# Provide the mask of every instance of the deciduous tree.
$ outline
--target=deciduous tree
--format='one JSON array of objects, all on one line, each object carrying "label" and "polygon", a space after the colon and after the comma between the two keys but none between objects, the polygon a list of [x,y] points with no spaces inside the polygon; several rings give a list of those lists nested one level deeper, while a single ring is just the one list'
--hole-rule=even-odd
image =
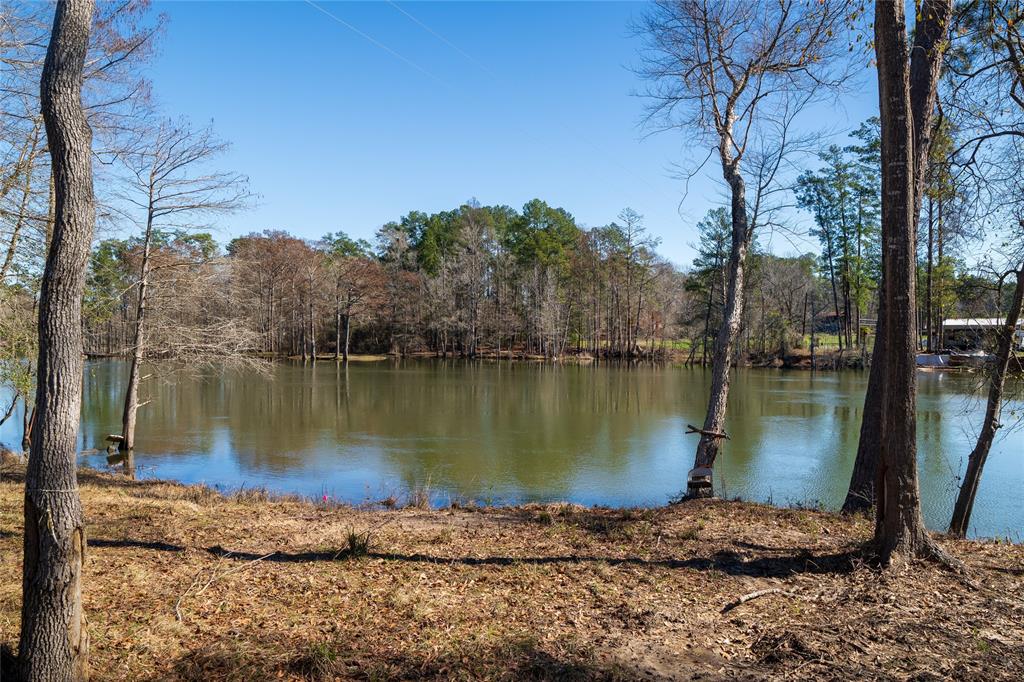
[{"label": "deciduous tree", "polygon": [[82,348],[81,302],[95,218],[92,171],[91,131],[82,106],[82,81],[94,9],[93,0],[61,0],[57,5],[40,86],[40,98],[50,152],[55,199],[55,224],[40,291],[36,416],[26,477],[22,604],[19,666],[23,680],[79,680],[88,678],[88,638],[82,604],[82,576],[86,539],[77,480],[76,444],[81,407]]},{"label": "deciduous tree", "polygon": [[[731,242],[724,310],[715,343],[708,407],[687,488],[688,496],[711,496],[710,474],[725,435],[731,364],[740,331],[747,257],[757,226],[760,204],[787,148],[787,133],[794,116],[817,95],[841,84],[846,77],[843,34],[854,5],[844,1],[807,3],[796,0],[769,2],[714,2],[710,0],[661,0],[643,17],[641,28],[650,42],[641,72],[650,82],[650,120],[667,128],[682,127],[700,134],[718,158],[730,198]],[[756,178],[750,191],[747,182],[752,169]]]}]

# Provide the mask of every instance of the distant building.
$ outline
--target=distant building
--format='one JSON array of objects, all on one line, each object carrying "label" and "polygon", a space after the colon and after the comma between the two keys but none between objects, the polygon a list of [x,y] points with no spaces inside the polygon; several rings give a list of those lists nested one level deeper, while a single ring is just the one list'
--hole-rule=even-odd
[{"label": "distant building", "polygon": [[[942,343],[943,347],[966,350],[971,349],[979,349],[991,344],[991,340],[994,332],[1005,324],[1005,318],[955,318],[944,320],[943,325],[943,336]],[[1018,323],[1014,336],[1014,348],[1020,350],[1024,345],[1024,321]]]}]

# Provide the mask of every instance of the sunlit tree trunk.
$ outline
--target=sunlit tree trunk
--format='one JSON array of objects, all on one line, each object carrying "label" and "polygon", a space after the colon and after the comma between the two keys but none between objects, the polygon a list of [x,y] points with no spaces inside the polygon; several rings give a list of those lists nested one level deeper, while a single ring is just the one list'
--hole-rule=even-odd
[{"label": "sunlit tree trunk", "polygon": [[76,444],[81,406],[82,372],[81,302],[95,218],[91,157],[91,132],[81,104],[82,74],[88,45],[94,4],[92,0],[63,0],[57,4],[41,82],[41,103],[51,158],[55,198],[55,223],[40,290],[36,415],[26,476],[22,606],[19,651],[20,676],[27,681],[88,679],[88,639],[80,594],[86,540],[76,473]]},{"label": "sunlit tree trunk", "polygon": [[[915,135],[911,85],[912,77],[921,77],[908,62],[909,53],[903,5],[886,0],[877,0],[875,18],[875,43],[878,66],[881,123],[883,280],[885,302],[884,347],[883,363],[878,448],[878,464],[875,477],[876,505],[875,543],[883,565],[896,559],[932,555],[937,551],[927,535],[921,513],[917,466],[916,429],[916,375],[917,327],[915,323],[916,243],[916,214],[919,209],[919,181],[927,160],[927,145],[923,146],[925,156],[915,165]],[[938,63],[917,86],[933,92],[939,71]],[[942,9],[925,3],[920,16],[935,20]],[[933,27],[919,23],[917,30],[927,32]],[[943,17],[950,16],[948,2]],[[945,19],[938,30],[946,31]]]},{"label": "sunlit tree trunk", "polygon": [[[880,88],[883,80],[896,76],[906,79],[908,83],[896,84],[896,96],[905,89],[909,101],[902,106],[907,119],[893,123],[910,128],[908,142],[911,191],[910,221],[911,235],[916,235],[917,220],[921,205],[939,77],[951,10],[951,0],[925,0],[919,13],[910,65],[892,65],[899,73],[879,73]],[[889,356],[887,319],[890,295],[902,298],[906,292],[888,292],[884,271],[879,290],[878,319],[862,419],[858,448],[843,511],[849,513],[870,509],[875,501],[875,485],[881,449],[883,402],[883,389],[888,377],[886,363]],[[880,26],[876,18],[875,30],[884,34],[887,49],[893,46],[907,59],[906,26],[902,7],[895,9],[885,0],[876,2],[876,13],[898,22],[903,35],[891,35],[898,30],[891,25]],[[887,251],[883,245],[883,262]],[[913,305],[910,323],[913,327]],[[883,233],[887,227],[883,219]],[[886,196],[883,186],[883,204]],[[887,103],[882,100],[883,111]]]},{"label": "sunlit tree trunk", "polygon": [[744,180],[729,160],[725,164],[725,175],[731,189],[732,207],[732,240],[722,321],[715,342],[712,360],[712,381],[707,411],[697,448],[693,473],[688,479],[687,493],[688,497],[709,497],[713,495],[713,487],[701,485],[703,470],[712,469],[720,448],[724,432],[729,392],[732,356],[740,329],[743,306],[744,279],[746,258],[749,247],[750,234],[748,222]]}]

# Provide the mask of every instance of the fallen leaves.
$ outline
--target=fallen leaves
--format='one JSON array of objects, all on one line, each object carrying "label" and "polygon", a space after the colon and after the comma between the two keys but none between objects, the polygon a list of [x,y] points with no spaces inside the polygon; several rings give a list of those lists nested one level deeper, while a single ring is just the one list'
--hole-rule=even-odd
[{"label": "fallen leaves", "polygon": [[[321,509],[295,499],[234,500],[206,490],[155,482],[134,482],[83,472],[83,497],[92,543],[84,583],[94,668],[98,679],[453,679],[689,679],[694,676],[791,679],[934,676],[983,679],[1024,679],[1024,547],[942,539],[943,545],[967,564],[980,589],[972,590],[943,569],[926,563],[880,574],[864,561],[860,548],[870,531],[866,521],[817,512],[711,500],[649,510],[590,509],[574,505],[544,505],[466,510]],[[21,484],[15,475],[0,483],[0,643],[16,645],[20,606]],[[350,532],[373,531],[366,554],[341,560]]]}]

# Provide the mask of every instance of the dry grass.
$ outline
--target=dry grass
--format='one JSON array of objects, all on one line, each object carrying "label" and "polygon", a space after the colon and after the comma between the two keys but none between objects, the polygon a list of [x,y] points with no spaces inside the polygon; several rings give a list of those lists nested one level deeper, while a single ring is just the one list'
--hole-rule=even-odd
[{"label": "dry grass", "polygon": [[[869,531],[867,522],[814,511],[794,511],[734,502],[700,502],[649,510],[614,510],[555,505],[433,511],[413,508],[369,511],[277,498],[256,490],[231,498],[207,489],[155,482],[131,482],[85,471],[81,476],[90,543],[84,590],[96,679],[260,680],[265,679],[721,679],[1024,679],[1024,547],[1003,544],[942,541],[969,566],[976,591],[935,566],[920,564],[880,573],[864,564],[860,547]],[[17,469],[0,480],[0,643],[16,645],[20,604],[21,484]],[[779,588],[722,614],[722,608],[745,593]]]}]

